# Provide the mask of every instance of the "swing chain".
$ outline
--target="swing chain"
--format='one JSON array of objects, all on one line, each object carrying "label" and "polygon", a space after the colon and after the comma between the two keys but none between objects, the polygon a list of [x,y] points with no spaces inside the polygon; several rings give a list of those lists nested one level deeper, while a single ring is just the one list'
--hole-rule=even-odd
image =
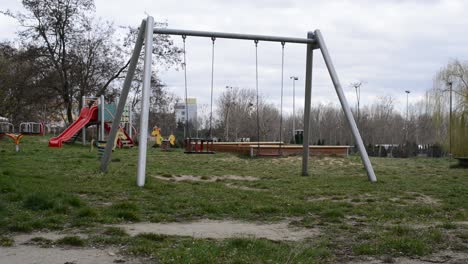
[{"label": "swing chain", "polygon": [[213,99],[214,79],[214,65],[215,47],[215,43],[216,37],[212,36],[211,38],[212,42],[212,52],[211,71],[211,83],[210,102],[210,115],[209,130],[209,134],[211,140],[213,137],[212,129],[213,109]]},{"label": "swing chain", "polygon": [[191,137],[191,133],[190,129],[188,125],[188,115],[189,117],[188,109],[188,98],[187,79],[187,74],[186,55],[186,35],[182,35],[183,43],[183,58],[184,78],[185,98],[185,117],[184,136],[184,141],[187,137],[187,136]]},{"label": "swing chain", "polygon": [[280,116],[280,122],[279,141],[280,141],[279,146],[279,155],[282,155],[282,148],[283,142],[282,138],[283,122],[283,100],[284,80],[284,52],[285,42],[281,42],[282,47],[281,56],[281,97]]},{"label": "swing chain", "polygon": [[255,46],[255,67],[256,93],[256,111],[257,139],[257,156],[260,152],[260,128],[259,109],[259,97],[258,78],[258,40],[254,40]]}]

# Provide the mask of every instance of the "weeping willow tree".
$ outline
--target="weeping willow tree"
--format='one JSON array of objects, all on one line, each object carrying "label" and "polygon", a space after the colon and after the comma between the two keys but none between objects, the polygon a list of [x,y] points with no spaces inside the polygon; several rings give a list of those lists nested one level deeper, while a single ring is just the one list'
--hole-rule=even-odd
[{"label": "weeping willow tree", "polygon": [[[443,145],[447,152],[451,152],[456,157],[468,157],[468,62],[462,62],[458,60],[454,60],[450,62],[438,72],[434,80],[434,86],[427,94],[426,103],[427,101],[427,108],[431,115],[435,126],[437,130],[436,135],[437,141]],[[452,113],[450,119],[450,97],[452,94]],[[450,140],[451,142],[451,150],[450,147]]]}]

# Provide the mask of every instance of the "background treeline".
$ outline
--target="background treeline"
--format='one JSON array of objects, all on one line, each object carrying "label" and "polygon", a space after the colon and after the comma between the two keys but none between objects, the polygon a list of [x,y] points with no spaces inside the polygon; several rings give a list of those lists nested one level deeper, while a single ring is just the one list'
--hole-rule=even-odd
[{"label": "background treeline", "polygon": [[[452,119],[451,123],[452,153],[457,156],[468,156],[468,63],[463,63],[457,60],[452,60],[435,75],[432,88],[425,93],[425,98],[408,106],[408,114],[395,110],[395,99],[390,96],[378,97],[374,103],[360,108],[357,115],[357,109],[353,108],[357,123],[365,144],[373,155],[386,155],[389,150],[393,156],[410,156],[419,153],[425,153],[432,156],[439,156],[450,152],[449,148],[450,138],[450,85],[452,89]],[[255,91],[238,88],[232,88],[225,90],[217,102],[217,135],[225,140],[238,140],[242,138],[257,140],[257,128],[259,129],[260,140],[279,140],[280,120],[280,109],[261,100],[259,107],[260,122],[257,126]],[[352,137],[340,106],[334,104],[313,106],[311,116],[311,143],[322,145],[354,145]],[[282,138],[286,143],[293,139],[293,118],[291,114],[283,117],[283,125]],[[303,129],[303,112],[301,108],[296,114],[296,129]],[[202,117],[199,123],[202,127],[206,127],[206,118]],[[354,98],[348,98],[352,102]]]}]

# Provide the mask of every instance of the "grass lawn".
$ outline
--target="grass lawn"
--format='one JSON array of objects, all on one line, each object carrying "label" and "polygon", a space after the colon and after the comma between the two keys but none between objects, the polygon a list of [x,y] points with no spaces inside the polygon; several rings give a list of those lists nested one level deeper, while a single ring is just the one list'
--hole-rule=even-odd
[{"label": "grass lawn", "polygon": [[[89,148],[78,145],[66,145],[60,149],[49,149],[46,137],[26,137],[21,144],[21,152],[15,153],[13,144],[5,139],[0,140],[0,247],[13,246],[16,234],[42,230],[88,233],[85,238],[71,235],[54,241],[38,238],[31,242],[41,246],[108,247],[121,247],[120,253],[162,263],[304,263],[325,262],[338,263],[370,256],[388,259],[402,257],[421,258],[441,251],[468,252],[468,169],[449,168],[450,161],[446,159],[415,158],[405,159],[371,158],[379,182],[370,184],[358,157],[339,158],[321,157],[310,158],[310,177],[300,177],[301,161],[300,157],[274,158],[249,158],[223,153],[212,155],[186,155],[181,151],[162,152],[158,149],[149,148],[146,184],[144,188],[136,187],[137,148],[114,151],[108,174],[100,174],[96,148],[91,153]],[[233,220],[257,223],[273,223],[288,220],[291,227],[320,230],[319,236],[299,241],[276,241],[254,238],[209,239],[151,234],[129,235],[123,230],[109,225],[136,222],[184,222],[198,219]],[[234,177],[213,177],[226,175],[251,176],[259,179],[241,182]],[[175,181],[182,176],[199,176],[197,181]]]}]

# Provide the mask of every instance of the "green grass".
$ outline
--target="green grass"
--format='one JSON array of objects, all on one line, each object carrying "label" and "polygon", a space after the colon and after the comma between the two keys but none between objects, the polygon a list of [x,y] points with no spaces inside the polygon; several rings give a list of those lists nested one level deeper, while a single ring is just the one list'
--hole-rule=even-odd
[{"label": "green grass", "polygon": [[77,236],[66,236],[62,238],[57,240],[56,243],[56,244],[66,246],[82,247],[85,246],[86,242],[81,238]]},{"label": "green grass", "polygon": [[[142,189],[136,186],[137,149],[115,150],[107,174],[100,173],[97,153],[78,145],[66,145],[61,149],[48,149],[46,137],[27,137],[22,141],[21,152],[15,154],[13,143],[0,139],[0,238],[7,238],[14,233],[38,230],[89,229],[98,230],[99,235],[83,241],[84,245],[125,245],[125,254],[153,256],[162,262],[225,262],[229,263],[304,262],[309,258],[317,262],[338,262],[347,255],[418,256],[449,248],[466,248],[466,226],[456,224],[468,220],[468,169],[449,169],[449,160],[420,158],[400,159],[371,158],[379,182],[370,184],[358,157],[338,158],[317,157],[310,160],[310,177],[300,177],[301,158],[247,158],[224,153],[213,155],[186,155],[181,151],[162,152],[154,148],[148,149],[146,186]],[[128,236],[123,230],[103,227],[108,224],[145,221],[154,222],[188,221],[205,218],[273,222],[293,218],[291,225],[320,229],[320,237],[312,239],[320,242],[274,242],[263,239],[227,239],[222,241],[152,235]],[[204,179],[224,175],[256,176],[260,180],[251,182],[230,180],[178,182],[156,179],[156,175],[168,178],[180,175],[195,175]],[[255,188],[262,191],[236,189],[231,186]],[[63,241],[59,244],[70,245]]]},{"label": "green grass", "polygon": [[0,236],[0,247],[10,247],[14,245],[14,240],[8,237],[2,236]]},{"label": "green grass", "polygon": [[443,241],[447,238],[440,230],[433,228],[423,230],[419,230],[401,226],[397,226],[383,231],[374,230],[374,235],[364,239],[364,241],[353,246],[353,252],[358,255],[383,255],[388,254],[392,255],[423,256],[442,248],[448,244]]},{"label": "green grass", "polygon": [[28,244],[31,244],[36,245],[40,247],[51,247],[54,243],[54,241],[53,240],[41,237],[35,237],[29,240],[31,241],[28,241]]}]

